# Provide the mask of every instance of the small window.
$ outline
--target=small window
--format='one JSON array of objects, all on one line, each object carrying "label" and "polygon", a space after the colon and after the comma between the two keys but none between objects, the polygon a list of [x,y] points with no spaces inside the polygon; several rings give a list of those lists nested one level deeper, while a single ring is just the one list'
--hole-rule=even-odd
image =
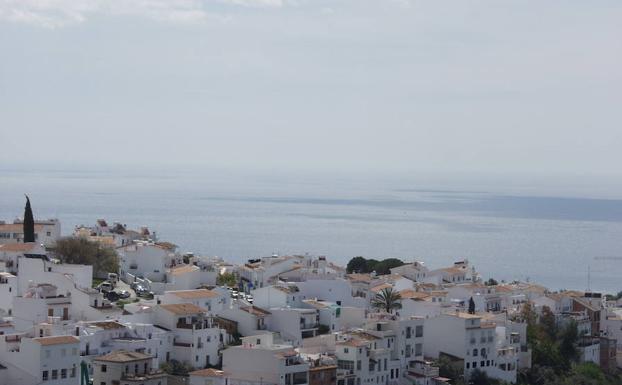
[{"label": "small window", "polygon": [[49,376],[49,372],[47,370],[42,372],[42,381],[47,381],[49,377],[47,376]]},{"label": "small window", "polygon": [[56,370],[52,370],[52,377],[51,375],[52,380],[58,379],[58,370],[54,369]]},{"label": "small window", "polygon": [[107,372],[107,365],[102,365],[101,368],[101,372]]}]

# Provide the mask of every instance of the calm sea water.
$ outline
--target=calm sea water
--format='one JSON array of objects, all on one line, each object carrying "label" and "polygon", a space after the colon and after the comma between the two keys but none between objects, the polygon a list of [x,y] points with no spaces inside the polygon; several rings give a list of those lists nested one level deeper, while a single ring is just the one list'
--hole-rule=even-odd
[{"label": "calm sea water", "polygon": [[233,174],[184,170],[144,171],[128,165],[126,170],[48,171],[0,170],[0,219],[10,220],[22,214],[25,193],[30,194],[36,217],[57,217],[61,219],[64,233],[69,234],[76,224],[93,224],[97,217],[124,223],[133,228],[148,224],[163,239],[178,244],[182,251],[221,256],[237,262],[274,253],[309,253],[325,255],[342,265],[356,255],[376,258],[397,257],[406,261],[423,260],[431,267],[440,267],[462,258],[469,258],[485,278],[494,277],[500,280],[527,279],[555,288],[587,289],[589,265],[591,272],[591,289],[612,292],[622,291],[622,199],[617,199],[616,191],[604,189],[598,193],[589,187],[580,189],[556,187],[544,188],[539,184],[441,182],[427,178],[367,178],[361,177]]}]

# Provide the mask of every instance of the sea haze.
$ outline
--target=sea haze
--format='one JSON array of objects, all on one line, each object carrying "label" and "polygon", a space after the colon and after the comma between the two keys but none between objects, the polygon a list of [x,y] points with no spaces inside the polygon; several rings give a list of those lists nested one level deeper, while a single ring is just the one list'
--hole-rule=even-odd
[{"label": "sea haze", "polygon": [[434,182],[429,178],[374,178],[331,176],[315,177],[262,175],[183,170],[141,171],[129,170],[45,171],[0,170],[0,219],[9,220],[22,215],[25,192],[30,195],[37,218],[58,217],[62,221],[63,233],[69,234],[77,224],[91,224],[99,218],[125,223],[130,227],[146,225],[157,232],[159,238],[178,244],[181,251],[220,256],[235,261],[278,253],[309,253],[326,255],[335,262],[345,264],[351,257],[359,255],[376,258],[397,257],[406,261],[423,260],[432,268],[443,266],[462,258],[468,258],[486,278],[494,277],[500,280],[527,279],[554,288],[587,289],[589,265],[591,272],[591,289],[609,292],[621,291],[622,256],[620,236],[622,232],[622,199],[595,197],[577,189],[574,196],[568,189],[560,187],[558,196],[548,189],[490,183]]}]

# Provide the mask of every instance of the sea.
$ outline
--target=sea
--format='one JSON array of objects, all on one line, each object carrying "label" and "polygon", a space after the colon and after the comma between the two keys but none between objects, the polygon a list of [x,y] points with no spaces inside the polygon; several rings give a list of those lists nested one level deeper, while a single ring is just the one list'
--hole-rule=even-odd
[{"label": "sea", "polygon": [[552,289],[572,289],[616,293],[622,290],[622,185],[611,179],[581,176],[555,179],[546,176],[468,175],[405,174],[285,171],[237,171],[184,167],[146,168],[135,163],[110,167],[20,168],[0,167],[0,219],[8,221],[23,215],[26,193],[30,197],[36,218],[60,218],[63,234],[70,235],[76,225],[93,225],[98,218],[125,224],[130,228],[148,226],[161,239],[177,244],[182,252],[219,256],[234,262],[275,254],[301,254],[324,255],[336,263],[344,265],[355,255],[378,259],[396,257],[406,262],[423,261],[431,268],[445,267],[466,257],[484,277],[506,281],[521,280],[542,284]]}]

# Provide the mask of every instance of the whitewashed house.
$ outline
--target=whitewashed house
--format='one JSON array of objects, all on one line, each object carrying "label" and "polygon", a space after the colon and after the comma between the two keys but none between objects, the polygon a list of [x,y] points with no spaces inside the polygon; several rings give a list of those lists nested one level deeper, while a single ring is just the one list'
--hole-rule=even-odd
[{"label": "whitewashed house", "polygon": [[7,377],[3,378],[7,384],[24,385],[32,385],[44,383],[51,385],[78,385],[80,368],[79,339],[73,336],[59,336],[31,338],[20,334],[0,336],[0,361],[8,368]]},{"label": "whitewashed house", "polygon": [[122,384],[151,385],[167,385],[167,381],[168,375],[160,371],[153,367],[153,358],[151,355],[133,351],[117,350],[105,355],[100,356],[93,359],[93,384],[106,385]]},{"label": "whitewashed house", "polygon": [[272,333],[267,333],[253,336],[244,337],[242,345],[229,347],[223,351],[223,371],[236,380],[236,384],[244,385],[246,384],[305,385],[309,383],[308,374],[309,366],[291,346],[277,342]]},{"label": "whitewashed house", "polygon": [[214,324],[213,319],[209,317],[206,309],[187,303],[179,304],[164,304],[156,306],[154,314],[156,325],[172,332],[173,338],[173,352],[171,356],[180,361],[185,362],[195,368],[202,368],[219,364],[219,353],[221,349],[228,340],[228,336],[225,330],[219,328]]}]

